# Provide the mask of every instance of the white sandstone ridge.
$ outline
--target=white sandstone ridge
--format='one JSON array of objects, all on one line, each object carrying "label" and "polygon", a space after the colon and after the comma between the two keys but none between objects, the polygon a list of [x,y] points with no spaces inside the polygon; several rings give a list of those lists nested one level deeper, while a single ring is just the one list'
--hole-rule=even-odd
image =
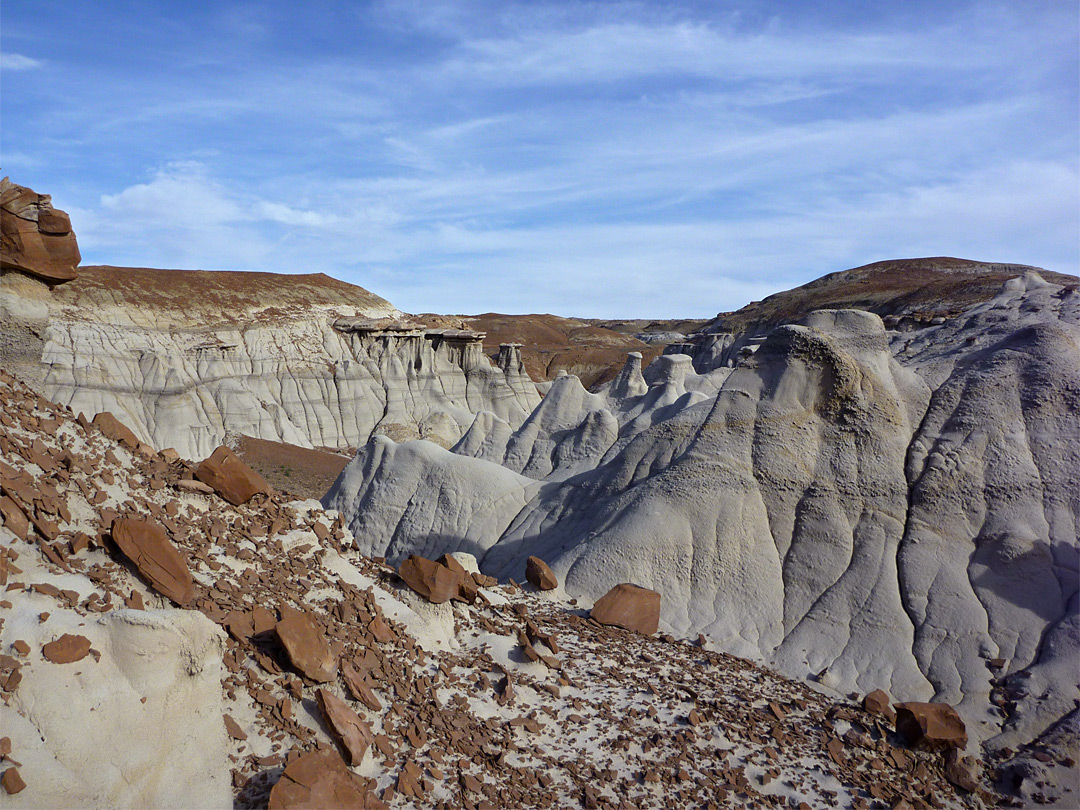
[{"label": "white sandstone ridge", "polygon": [[[856,310],[818,310],[797,324],[783,325],[700,374],[685,355],[663,356],[643,372],[633,355],[621,375],[599,394],[587,393],[572,375],[558,378],[533,414],[517,429],[492,414],[481,414],[452,452],[414,441],[397,446],[381,438],[359,451],[323,502],[345,515],[364,552],[397,560],[410,553],[472,552],[487,575],[522,577],[529,554],[546,560],[572,596],[595,600],[618,582],[633,582],[663,593],[662,626],[679,634],[705,633],[727,652],[762,658],[794,676],[813,677],[843,691],[881,688],[903,699],[958,703],[974,739],[1000,749],[1033,740],[1074,711],[1077,697],[1080,488],[1080,294],[1029,273],[1007,282],[999,295],[937,325],[901,332],[887,331],[878,315]],[[479,513],[483,532],[469,523]]]},{"label": "white sandstone ridge", "polygon": [[51,293],[22,275],[6,274],[0,280],[0,311],[5,320],[0,344],[5,366],[21,374],[47,397],[86,414],[111,411],[151,446],[176,448],[185,458],[204,458],[231,433],[305,446],[352,449],[379,432],[400,439],[423,437],[447,446],[457,441],[479,410],[491,411],[510,424],[518,426],[539,401],[539,394],[524,370],[516,347],[507,347],[494,368],[482,352],[482,333],[424,327],[407,321],[390,303],[362,289],[318,274],[303,276],[83,267],[77,280]]}]

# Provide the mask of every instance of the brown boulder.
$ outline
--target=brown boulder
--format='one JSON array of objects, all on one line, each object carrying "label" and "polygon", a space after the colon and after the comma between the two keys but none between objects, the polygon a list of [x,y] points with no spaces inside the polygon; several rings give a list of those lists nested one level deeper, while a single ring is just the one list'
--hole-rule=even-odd
[{"label": "brown boulder", "polygon": [[458,574],[447,567],[429,559],[416,555],[412,555],[399,566],[399,575],[409,587],[432,603],[441,604],[459,595],[461,579]]},{"label": "brown boulder", "polygon": [[889,697],[883,690],[877,689],[866,695],[863,699],[862,704],[864,709],[871,713],[886,716],[892,716]]},{"label": "brown boulder", "polygon": [[50,196],[38,194],[30,189],[12,183],[5,177],[0,182],[0,268],[27,273],[51,285],[62,283],[76,278],[81,255],[67,214],[52,207]]},{"label": "brown boulder", "polygon": [[118,442],[133,451],[139,447],[140,442],[133,432],[110,412],[102,412],[95,415],[92,422],[107,438]]},{"label": "brown boulder", "polygon": [[544,591],[555,589],[558,585],[558,581],[556,576],[545,562],[536,556],[528,556],[526,563],[526,577],[529,582],[539,589]]},{"label": "brown boulder", "polygon": [[120,550],[136,567],[141,575],[160,593],[181,606],[187,606],[195,596],[194,582],[187,564],[182,556],[169,540],[164,529],[158,524],[150,520],[119,518],[113,522],[111,531],[112,539]]},{"label": "brown boulder", "polygon": [[368,749],[374,743],[374,736],[368,724],[364,721],[342,700],[325,689],[319,689],[316,694],[318,704],[321,712],[331,732],[345,754],[345,761],[352,766],[359,765]]},{"label": "brown boulder", "polygon": [[53,663],[60,664],[72,663],[84,659],[90,650],[91,644],[88,638],[78,635],[65,634],[59,638],[42,646],[42,652],[45,658]]},{"label": "brown boulder", "polygon": [[269,796],[269,810],[299,810],[303,808],[340,808],[344,810],[382,810],[388,806],[371,791],[372,782],[351,772],[337,753],[329,750],[313,752],[300,757],[287,766]]},{"label": "brown boulder", "polygon": [[601,624],[618,626],[648,635],[657,632],[660,613],[661,596],[658,592],[629,583],[621,583],[613,588],[596,602],[589,616]]},{"label": "brown boulder", "polygon": [[953,707],[943,703],[930,703],[909,702],[896,704],[896,731],[904,736],[910,746],[930,750],[946,750],[952,748],[962,749],[966,747],[968,739],[965,725]]},{"label": "brown boulder", "polygon": [[201,462],[195,473],[197,479],[211,487],[223,498],[235,506],[245,503],[258,493],[270,494],[272,490],[263,477],[249,467],[227,447],[223,445],[217,448],[210,457]]},{"label": "brown boulder", "polygon": [[337,669],[336,659],[320,627],[309,616],[285,606],[282,610],[282,619],[275,625],[275,632],[285,649],[294,667],[310,680],[319,683],[325,683],[334,679]]}]

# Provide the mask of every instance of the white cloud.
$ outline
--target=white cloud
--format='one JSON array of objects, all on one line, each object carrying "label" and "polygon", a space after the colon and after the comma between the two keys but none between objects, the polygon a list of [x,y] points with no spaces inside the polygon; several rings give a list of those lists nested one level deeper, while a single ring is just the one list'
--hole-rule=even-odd
[{"label": "white cloud", "polygon": [[0,69],[12,71],[23,71],[36,69],[42,67],[44,63],[41,61],[21,54],[4,51],[0,53]]}]

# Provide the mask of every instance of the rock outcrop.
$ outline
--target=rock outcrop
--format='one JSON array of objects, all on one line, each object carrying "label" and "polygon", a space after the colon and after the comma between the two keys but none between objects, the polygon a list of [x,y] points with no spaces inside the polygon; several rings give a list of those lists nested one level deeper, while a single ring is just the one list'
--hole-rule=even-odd
[{"label": "rock outcrop", "polygon": [[426,438],[447,447],[457,442],[478,411],[486,410],[517,427],[541,399],[513,348],[499,368],[482,353],[482,333],[442,328],[429,329],[407,321],[388,302],[360,288],[318,275],[278,276],[274,274],[146,270],[134,268],[85,267],[76,280],[39,300],[17,285],[0,284],[0,349],[12,358],[10,368],[30,380],[43,395],[89,415],[110,411],[146,445],[175,448],[185,458],[204,459],[229,436],[242,435],[309,448],[351,449],[364,444],[374,432],[397,439]]},{"label": "rock outcrop", "polygon": [[[0,524],[0,582],[4,614],[0,629],[0,752],[5,807],[494,807],[535,808],[630,805],[645,809],[720,803],[854,805],[870,794],[891,807],[933,796],[935,806],[957,810],[970,805],[948,781],[941,755],[914,750],[853,703],[779,676],[767,668],[669,636],[651,637],[590,621],[558,590],[540,594],[481,576],[471,556],[456,553],[437,566],[456,578],[467,571],[478,586],[475,604],[433,605],[413,595],[382,561],[362,556],[340,515],[275,493],[235,507],[214,493],[180,486],[195,470],[189,462],[144,456],[105,436],[97,427],[34,395],[0,369],[0,486],[17,509],[33,517],[25,539]],[[159,519],[190,568],[197,592],[189,610],[160,609],[166,602],[101,541],[120,514]],[[80,659],[56,664],[40,651],[63,637]],[[843,732],[844,724],[869,729],[876,739]]]},{"label": "rock outcrop", "polygon": [[[641,372],[634,357],[610,387],[590,394],[570,375],[556,379],[540,407],[517,429],[481,413],[451,454],[437,456],[413,443],[397,446],[380,441],[361,450],[324,501],[345,514],[368,552],[398,559],[417,550],[428,555],[468,545],[487,574],[521,577],[530,554],[545,558],[570,595],[596,600],[619,582],[633,581],[663,594],[662,626],[676,633],[705,633],[725,650],[764,658],[790,673],[847,691],[884,689],[900,701],[956,703],[974,741],[1013,750],[1045,733],[1072,711],[1078,694],[1071,668],[1080,649],[1077,528],[1080,521],[1080,298],[1075,285],[1052,284],[1031,271],[1007,282],[996,297],[922,328],[887,330],[876,313],[827,309],[770,329],[723,362],[692,367],[688,357],[666,356]],[[489,487],[482,494],[458,483],[482,477],[502,482],[497,517],[481,532],[457,525],[459,515],[492,510]],[[441,500],[445,505],[415,521],[412,509]]]},{"label": "rock outcrop", "polygon": [[6,177],[0,180],[0,272],[15,271],[29,275],[51,286],[71,281],[78,276],[77,267],[82,259],[69,217],[65,212],[53,208],[50,195],[38,194],[30,189],[13,183]]}]

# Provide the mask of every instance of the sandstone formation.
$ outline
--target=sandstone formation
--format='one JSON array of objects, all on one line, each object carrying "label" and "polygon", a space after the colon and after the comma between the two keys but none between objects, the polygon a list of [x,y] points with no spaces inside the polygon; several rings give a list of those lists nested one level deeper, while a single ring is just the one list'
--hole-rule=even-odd
[{"label": "sandstone formation", "polygon": [[71,281],[78,276],[77,265],[82,260],[68,214],[52,207],[50,195],[38,194],[28,188],[14,184],[5,176],[0,182],[0,272],[15,271],[27,274],[50,285],[60,284]]},{"label": "sandstone formation", "polygon": [[121,551],[136,567],[141,575],[160,593],[181,606],[187,605],[194,598],[194,582],[186,562],[170,541],[163,527],[149,520],[130,518],[120,518],[113,522],[111,529],[111,537]]},{"label": "sandstone formation", "polygon": [[[486,573],[521,578],[530,554],[545,558],[570,595],[596,600],[619,582],[633,581],[663,594],[662,628],[681,634],[704,633],[725,651],[763,657],[786,672],[848,692],[884,689],[898,700],[956,705],[973,741],[993,751],[1015,751],[1054,731],[1076,707],[1075,659],[1080,647],[1077,559],[1080,513],[1080,301],[1075,278],[1063,285],[1026,271],[954,316],[896,321],[892,330],[872,311],[826,310],[717,341],[707,353],[663,356],[644,370],[635,356],[608,386],[590,393],[570,374],[556,379],[541,404],[517,429],[490,413],[480,413],[451,454],[413,442],[374,441],[361,450],[323,501],[344,514],[366,552],[397,559],[460,549],[475,553]],[[482,513],[483,532],[461,518]],[[872,279],[897,272],[888,267],[870,272]]]},{"label": "sandstone formation", "polygon": [[234,505],[244,504],[256,494],[270,494],[270,487],[261,476],[245,464],[227,446],[221,445],[199,465],[195,474],[198,479],[212,488],[223,498]]},{"label": "sandstone formation", "polygon": [[612,625],[648,635],[657,632],[661,611],[661,595],[654,591],[629,583],[620,583],[595,602],[590,614],[591,618],[604,625]]},{"label": "sandstone formation", "polygon": [[526,561],[526,579],[532,584],[540,590],[554,590],[558,585],[558,580],[554,573],[546,563],[538,557],[534,556],[529,556]]}]

